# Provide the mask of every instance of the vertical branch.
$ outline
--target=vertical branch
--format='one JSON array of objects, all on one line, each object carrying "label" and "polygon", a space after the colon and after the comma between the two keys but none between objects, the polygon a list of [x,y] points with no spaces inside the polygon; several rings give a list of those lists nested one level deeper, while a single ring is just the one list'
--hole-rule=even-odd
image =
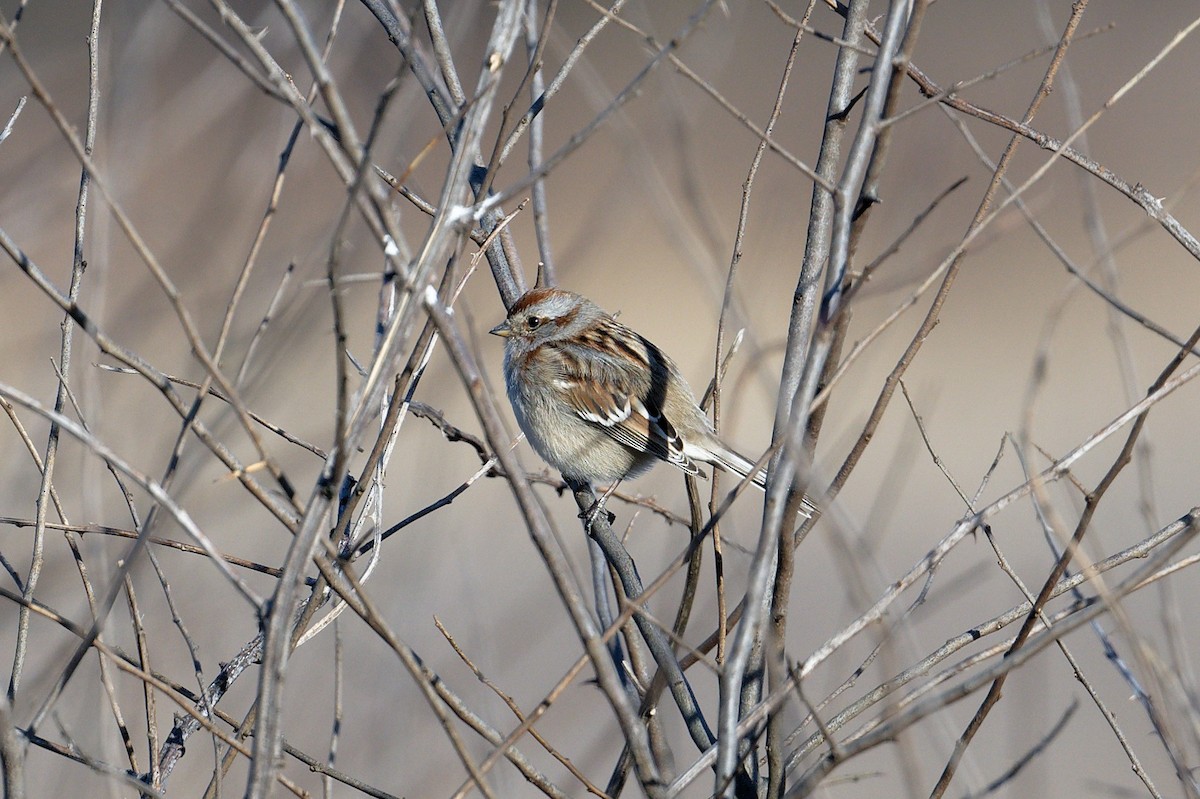
[{"label": "vertical branch", "polygon": [[834,207],[834,195],[824,187],[834,184],[850,109],[854,101],[854,83],[861,53],[859,48],[869,3],[858,0],[847,5],[842,39],[847,44],[839,48],[825,119],[821,145],[814,169],[820,180],[814,184],[800,277],[793,298],[773,434],[773,441],[781,441],[788,424],[789,401],[799,389],[801,373],[807,360],[819,294],[820,275],[828,258]]},{"label": "vertical branch", "polygon": [[[771,595],[766,588],[772,577],[778,532],[789,503],[780,494],[789,494],[795,472],[796,447],[783,447],[780,455],[773,458],[769,473],[763,524],[752,564],[740,622],[721,680],[718,732],[717,785],[719,790],[734,772],[740,751],[735,730],[741,707],[743,678],[760,634],[759,627]],[[818,183],[814,188],[805,252],[791,313],[773,435],[775,443],[791,438],[799,425],[793,403],[800,395],[801,377],[809,360],[808,346],[815,320],[820,275],[827,259],[835,206],[833,197]],[[848,45],[839,49],[821,149],[814,171],[827,184],[832,183],[840,157],[846,117],[852,102],[852,90],[858,62],[858,46],[866,20],[868,3],[860,0],[849,5],[842,38]]]},{"label": "vertical branch", "polygon": [[[530,88],[531,106],[538,104],[545,90],[545,80],[540,58],[548,33],[549,22],[553,19],[557,6],[557,0],[548,0],[545,16],[546,22],[539,35],[536,25],[538,0],[527,0],[525,19],[525,42],[530,61]],[[532,186],[534,229],[538,244],[539,257],[549,286],[557,284],[557,276],[551,247],[548,215],[549,209],[544,178],[539,178]],[[540,112],[530,118],[528,164],[532,172],[539,172],[543,156],[544,117]]]},{"label": "vertical branch", "polygon": [[358,442],[368,420],[376,414],[382,394],[397,368],[401,342],[411,340],[419,315],[412,294],[427,285],[436,263],[441,263],[457,236],[461,204],[468,194],[471,170],[480,135],[489,118],[494,92],[504,65],[508,63],[519,27],[520,2],[505,0],[499,6],[475,92],[476,102],[466,109],[456,141],[456,150],[447,170],[436,215],[421,252],[403,288],[405,295],[385,334],[378,353],[360,389],[356,406],[347,420],[344,438],[336,442],[308,503],[304,517],[287,555],[266,622],[252,762],[247,785],[247,797],[265,797],[275,777],[281,736],[280,721],[283,682],[292,638],[290,629],[306,569],[319,543],[331,502],[342,477],[333,467],[345,461],[345,454]]},{"label": "vertical branch", "polygon": [[[46,519],[57,456],[60,431],[58,425],[51,423],[46,446],[36,508],[36,524],[34,533],[30,571],[25,583],[23,598],[31,601],[42,569]],[[87,41],[89,64],[87,118],[83,149],[89,159],[95,146],[99,93],[98,81],[99,61],[99,28],[103,0],[94,0],[91,25]],[[72,269],[68,295],[69,302],[77,301],[86,265],[84,253],[90,173],[86,166],[82,169],[76,204]],[[59,359],[59,377],[54,406],[55,413],[62,413],[67,399],[73,337],[75,323],[68,313],[61,323]],[[10,702],[15,699],[19,685],[28,643],[29,609],[23,605],[19,608],[15,649],[7,695]]]},{"label": "vertical branch", "polygon": [[25,799],[24,761],[16,732],[16,727],[12,714],[12,707],[6,695],[0,695],[0,772],[0,782],[3,786],[5,799]]},{"label": "vertical branch", "polygon": [[[815,0],[809,0],[788,54],[772,110],[764,127],[743,187],[733,253],[727,275],[715,350],[714,374],[711,396],[714,427],[718,427],[720,418],[721,380],[724,370],[724,351],[725,323],[732,300],[735,277],[742,255],[742,246],[749,217],[749,206],[755,179],[769,140],[782,110],[783,100],[807,25],[815,5]],[[717,570],[718,609],[718,663],[724,663],[726,609],[719,526],[713,525],[714,562]],[[779,749],[777,724],[771,723],[768,735],[768,753],[775,753],[775,758],[769,761],[768,797],[777,797],[782,789],[782,763],[778,755]],[[774,639],[781,652],[786,628],[786,606],[777,593],[772,601],[776,611],[774,618]],[[712,490],[709,501],[709,515],[715,515],[719,476],[714,472]],[[790,565],[791,546],[780,547],[780,563]],[[743,696],[739,715],[744,715],[749,697]],[[790,569],[784,569],[790,576]]]},{"label": "vertical branch", "polygon": [[[331,728],[327,762],[331,766],[335,764],[343,721],[343,696],[344,674],[343,641],[340,627],[335,619],[334,625],[334,657],[333,680],[334,687],[333,700],[333,723]],[[332,799],[333,793],[333,779],[327,775],[322,782],[322,787],[324,799]]]}]

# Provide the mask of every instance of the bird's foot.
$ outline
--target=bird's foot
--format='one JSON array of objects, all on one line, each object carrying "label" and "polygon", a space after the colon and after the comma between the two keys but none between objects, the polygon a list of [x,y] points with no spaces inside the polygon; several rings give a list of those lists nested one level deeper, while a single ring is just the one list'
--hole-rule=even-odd
[{"label": "bird's foot", "polygon": [[604,513],[607,523],[611,525],[615,519],[615,515],[611,511],[607,511],[604,506],[605,495],[600,498],[596,499],[588,509],[580,513],[578,517],[584,521],[585,528],[590,531],[595,522],[599,518],[601,513]]}]

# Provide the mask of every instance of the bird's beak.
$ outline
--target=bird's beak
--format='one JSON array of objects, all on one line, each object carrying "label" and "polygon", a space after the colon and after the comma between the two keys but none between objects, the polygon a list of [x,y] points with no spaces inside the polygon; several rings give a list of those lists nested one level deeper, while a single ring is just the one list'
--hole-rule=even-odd
[{"label": "bird's beak", "polygon": [[503,338],[507,338],[511,336],[511,330],[507,319],[505,321],[489,330],[489,333]]}]

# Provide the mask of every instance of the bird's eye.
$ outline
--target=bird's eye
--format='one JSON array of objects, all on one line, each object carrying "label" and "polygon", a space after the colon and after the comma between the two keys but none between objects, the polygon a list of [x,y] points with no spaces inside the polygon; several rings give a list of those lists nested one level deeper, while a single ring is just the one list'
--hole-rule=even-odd
[{"label": "bird's eye", "polygon": [[541,317],[535,316],[531,316],[527,318],[527,324],[528,328],[532,330],[538,328],[542,324],[543,320]]}]

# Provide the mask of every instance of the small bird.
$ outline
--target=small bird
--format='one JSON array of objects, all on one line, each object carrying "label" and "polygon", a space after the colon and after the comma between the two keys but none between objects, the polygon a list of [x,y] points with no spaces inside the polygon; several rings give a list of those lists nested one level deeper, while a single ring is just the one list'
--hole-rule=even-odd
[{"label": "small bird", "polygon": [[720,441],[676,364],[653,343],[623,324],[581,295],[561,289],[538,286],[522,295],[509,310],[506,320],[488,332],[505,338],[504,370],[508,395],[520,428],[539,455],[568,479],[580,482],[617,482],[643,473],[662,460],[692,475],[701,473],[695,462],[704,462],[753,480],[760,488],[765,487],[765,473]]}]

